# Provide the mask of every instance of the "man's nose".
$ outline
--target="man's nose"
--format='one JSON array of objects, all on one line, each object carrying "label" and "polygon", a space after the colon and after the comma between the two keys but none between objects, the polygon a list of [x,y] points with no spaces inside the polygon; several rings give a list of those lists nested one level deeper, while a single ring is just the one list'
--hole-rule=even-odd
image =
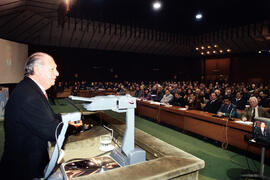
[{"label": "man's nose", "polygon": [[59,76],[59,73],[56,69],[55,72],[55,76]]}]

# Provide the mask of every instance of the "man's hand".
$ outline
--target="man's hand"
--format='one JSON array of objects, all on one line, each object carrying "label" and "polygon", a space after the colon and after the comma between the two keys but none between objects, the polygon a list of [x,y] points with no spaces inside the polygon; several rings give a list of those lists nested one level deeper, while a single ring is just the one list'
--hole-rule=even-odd
[{"label": "man's hand", "polygon": [[73,121],[69,121],[69,125],[71,125],[77,128],[83,125],[83,124],[82,120],[80,120],[75,122]]}]

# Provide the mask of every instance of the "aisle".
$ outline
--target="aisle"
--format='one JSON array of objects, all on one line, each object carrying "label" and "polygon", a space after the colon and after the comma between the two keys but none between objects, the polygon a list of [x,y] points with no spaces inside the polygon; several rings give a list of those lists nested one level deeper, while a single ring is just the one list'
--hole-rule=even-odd
[{"label": "aisle", "polygon": [[[194,137],[185,134],[181,132],[158,124],[146,119],[136,116],[135,123],[136,128],[140,129],[164,141],[198,157],[199,158],[204,160],[206,165],[204,169],[200,171],[199,180],[207,180],[220,179],[218,180],[238,179],[239,175],[244,172],[247,172],[247,168],[256,171],[259,166],[259,162],[246,157],[237,153],[227,150],[221,148],[212,144]],[[113,117],[125,121],[125,113],[117,113],[110,111],[106,111],[106,113]],[[265,166],[265,175],[270,176],[270,166]]]}]

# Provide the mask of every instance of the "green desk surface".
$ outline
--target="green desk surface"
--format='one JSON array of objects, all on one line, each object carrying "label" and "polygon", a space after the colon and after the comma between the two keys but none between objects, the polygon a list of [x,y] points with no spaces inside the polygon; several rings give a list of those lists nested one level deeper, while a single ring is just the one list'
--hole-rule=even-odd
[{"label": "green desk surface", "polygon": [[93,111],[87,111],[83,106],[84,103],[87,103],[83,101],[73,101],[72,99],[72,103],[79,108],[79,110],[77,109],[65,99],[55,99],[55,103],[54,105],[50,99],[50,103],[52,108],[55,113],[64,113],[75,112],[81,110],[79,111],[83,114],[81,115],[89,115],[98,113],[96,111],[92,112]]}]

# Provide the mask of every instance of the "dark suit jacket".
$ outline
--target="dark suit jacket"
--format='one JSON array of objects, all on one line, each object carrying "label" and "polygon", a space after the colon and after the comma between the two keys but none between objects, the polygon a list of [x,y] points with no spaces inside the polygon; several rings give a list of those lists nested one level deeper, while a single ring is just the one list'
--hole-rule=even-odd
[{"label": "dark suit jacket", "polygon": [[[269,114],[267,109],[262,107],[258,107],[258,116],[261,117],[266,117],[270,118],[270,114]],[[242,117],[246,117],[248,121],[252,121],[252,109],[253,108],[249,107],[247,108],[246,108],[244,113]]]},{"label": "dark suit jacket", "polygon": [[212,102],[211,101],[211,100],[208,102],[204,108],[204,111],[208,111],[207,112],[216,114],[221,105],[222,104],[220,100],[216,99],[218,100],[216,100]]},{"label": "dark suit jacket", "polygon": [[5,110],[4,131],[5,129],[5,143],[4,152],[0,163],[1,179],[5,175],[7,175],[6,179],[14,180],[12,179],[28,180],[39,177],[43,177],[45,167],[49,161],[49,158],[47,150],[48,146],[48,141],[55,141],[55,133],[56,127],[59,123],[59,116],[57,117],[52,110],[45,96],[39,87],[32,79],[25,77],[16,87],[13,91],[7,103]]},{"label": "dark suit jacket", "polygon": [[269,130],[270,129],[265,128],[263,134],[261,128],[256,126],[255,128],[254,126],[254,136],[257,137],[270,137]]},{"label": "dark suit jacket", "polygon": [[236,98],[233,98],[231,101],[232,104],[236,105],[236,108],[242,110],[246,109],[245,108],[245,104],[246,105],[245,99],[241,98],[240,100],[236,100]]},{"label": "dark suit jacket", "polygon": [[177,106],[182,106],[182,108],[185,104],[184,101],[182,97],[179,97],[178,99],[174,97],[169,103],[170,105]]},{"label": "dark suit jacket", "polygon": [[224,113],[226,114],[223,116],[229,117],[237,117],[236,105],[235,107],[235,105],[231,103],[229,106],[227,106],[224,104],[221,105],[217,113],[220,112]]}]

